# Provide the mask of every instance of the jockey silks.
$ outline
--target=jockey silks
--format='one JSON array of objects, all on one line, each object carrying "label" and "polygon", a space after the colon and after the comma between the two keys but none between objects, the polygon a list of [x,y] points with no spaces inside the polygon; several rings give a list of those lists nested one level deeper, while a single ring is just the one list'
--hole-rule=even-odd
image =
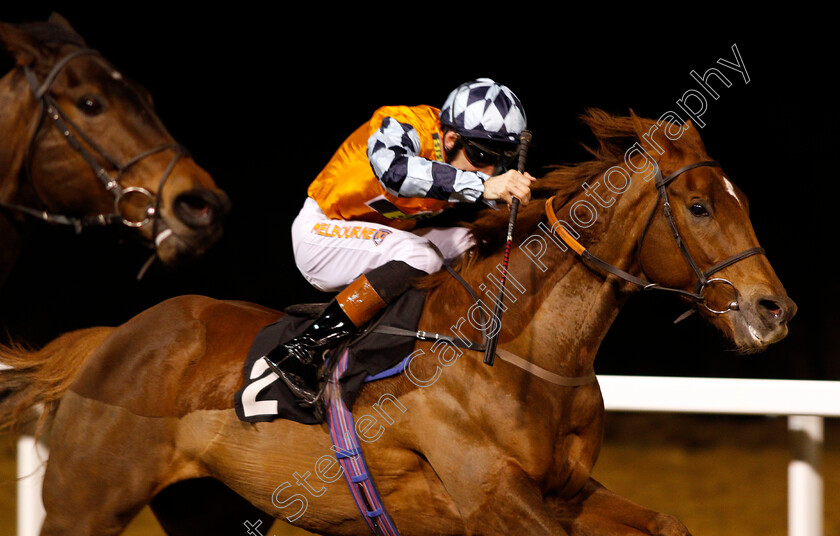
[{"label": "jockey silks", "polygon": [[405,230],[412,229],[418,219],[433,216],[458,201],[476,202],[483,194],[483,181],[489,177],[483,173],[459,170],[445,163],[438,109],[430,106],[388,106],[378,109],[367,123],[361,126],[346,139],[308,189],[308,196],[315,200],[328,219],[338,220],[358,220],[374,222]]}]

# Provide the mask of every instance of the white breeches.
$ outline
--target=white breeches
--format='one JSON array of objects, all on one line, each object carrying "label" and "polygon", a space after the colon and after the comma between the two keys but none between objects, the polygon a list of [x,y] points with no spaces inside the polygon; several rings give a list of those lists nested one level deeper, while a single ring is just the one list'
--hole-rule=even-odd
[{"label": "white breeches", "polygon": [[412,231],[405,231],[371,222],[329,219],[312,198],[307,198],[299,214],[292,224],[292,241],[295,263],[302,274],[314,287],[326,292],[338,292],[361,275],[392,260],[398,260],[427,273],[433,273],[441,269],[445,263],[455,259],[474,245],[474,240],[468,229],[460,227],[444,228],[425,228]]}]

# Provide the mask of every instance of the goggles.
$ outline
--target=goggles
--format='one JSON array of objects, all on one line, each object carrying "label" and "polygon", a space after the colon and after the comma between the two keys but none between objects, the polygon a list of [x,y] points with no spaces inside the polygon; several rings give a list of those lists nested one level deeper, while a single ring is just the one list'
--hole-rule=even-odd
[{"label": "goggles", "polygon": [[460,139],[467,158],[474,166],[481,168],[492,165],[498,167],[506,167],[513,164],[518,154],[518,144],[481,141],[477,141],[461,136]]}]

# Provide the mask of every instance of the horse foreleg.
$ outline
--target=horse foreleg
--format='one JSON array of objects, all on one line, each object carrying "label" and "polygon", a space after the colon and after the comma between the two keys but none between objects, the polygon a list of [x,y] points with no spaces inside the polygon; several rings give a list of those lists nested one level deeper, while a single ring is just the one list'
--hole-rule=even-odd
[{"label": "horse foreleg", "polygon": [[[445,484],[461,512],[466,530],[466,534],[487,536],[494,535],[526,534],[530,536],[546,535],[557,536],[568,534],[557,518],[553,505],[546,503],[537,484],[514,461],[500,464],[482,464],[487,471],[480,474],[472,473],[472,478],[463,480],[456,485],[451,482]],[[462,471],[461,474],[468,475],[469,471]]]},{"label": "horse foreleg", "polygon": [[569,535],[587,535],[611,535],[690,536],[688,529],[676,517],[651,510],[636,504],[612,492],[591,478],[574,500],[568,501],[558,498],[550,499],[555,502],[560,513],[560,521]]},{"label": "horse foreleg", "polygon": [[175,463],[172,453],[171,423],[166,418],[140,417],[120,408],[82,397],[70,391],[64,397],[55,418],[50,441],[50,454],[46,469],[42,494],[46,513],[41,536],[113,536],[121,533],[138,512],[151,500],[158,488],[162,487],[163,475],[176,469],[187,475],[184,464]]}]

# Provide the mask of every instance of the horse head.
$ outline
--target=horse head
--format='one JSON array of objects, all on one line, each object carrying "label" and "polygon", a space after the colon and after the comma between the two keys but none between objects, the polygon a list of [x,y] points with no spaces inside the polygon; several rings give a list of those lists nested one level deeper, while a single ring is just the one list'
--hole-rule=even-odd
[{"label": "horse head", "polygon": [[[789,297],[760,246],[750,220],[748,200],[745,195],[727,176],[719,164],[710,158],[696,128],[690,121],[682,125],[644,120],[630,115],[644,154],[635,163],[656,190],[657,199],[638,241],[638,264],[643,276],[660,286],[681,290],[697,305],[696,310],[734,342],[738,350],[746,353],[759,351],[787,336],[787,323],[796,313],[796,305]],[[657,160],[658,174],[651,163],[647,173],[645,161]]]},{"label": "horse head", "polygon": [[[591,161],[555,166],[532,186],[532,201],[519,210],[513,243],[519,244],[510,260],[511,278],[531,282],[535,292],[518,297],[500,330],[500,343],[518,340],[519,350],[533,356],[538,345],[546,356],[555,355],[561,346],[573,354],[582,348],[592,358],[625,298],[637,290],[665,290],[685,299],[743,353],[758,352],[787,336],[787,324],[796,312],[796,305],[787,295],[757,239],[750,220],[746,196],[728,178],[718,163],[710,158],[696,129],[690,122],[680,125],[671,121],[617,116],[591,109],[582,118],[599,143],[588,151],[595,157]],[[494,273],[505,250],[504,240],[509,218],[507,211],[485,209],[469,224],[477,245],[459,262],[467,280],[482,290],[486,289],[485,274]],[[447,271],[430,276],[421,285],[432,289],[448,280]],[[590,315],[600,320],[583,327]],[[498,298],[484,292],[488,304]]]},{"label": "horse head", "polygon": [[[13,154],[0,155],[0,200],[4,207],[32,213],[57,214],[54,221],[71,221],[78,225],[116,221],[136,229],[165,265],[200,255],[222,235],[222,221],[230,206],[228,197],[172,137],[156,114],[147,92],[124,77],[84,41],[61,16],[53,15],[48,22],[14,26],[0,23],[0,40],[16,61],[16,68],[1,81],[0,96],[6,118],[0,122],[0,130],[9,129],[4,142]],[[19,141],[7,143],[13,136]]]}]

